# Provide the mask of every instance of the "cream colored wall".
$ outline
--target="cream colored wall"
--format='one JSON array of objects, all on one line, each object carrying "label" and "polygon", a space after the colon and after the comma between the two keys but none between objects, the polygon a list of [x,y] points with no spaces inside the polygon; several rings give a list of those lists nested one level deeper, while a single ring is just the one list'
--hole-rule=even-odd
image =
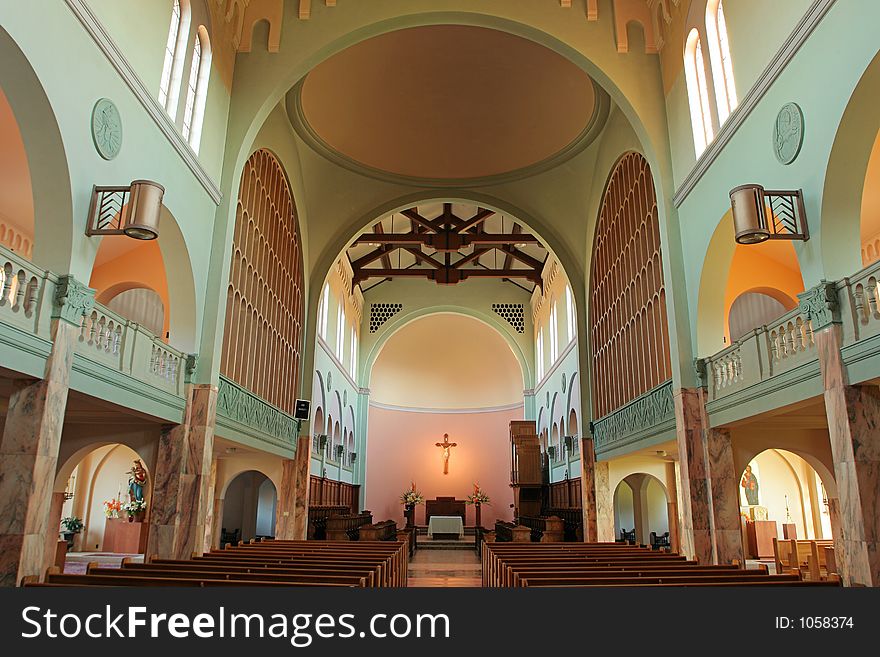
[{"label": "cream colored wall", "polygon": [[434,314],[414,321],[397,332],[386,342],[373,366],[370,385],[372,401],[397,406],[442,409],[482,408],[522,403],[521,370],[508,345],[496,331],[475,319],[455,314]]}]

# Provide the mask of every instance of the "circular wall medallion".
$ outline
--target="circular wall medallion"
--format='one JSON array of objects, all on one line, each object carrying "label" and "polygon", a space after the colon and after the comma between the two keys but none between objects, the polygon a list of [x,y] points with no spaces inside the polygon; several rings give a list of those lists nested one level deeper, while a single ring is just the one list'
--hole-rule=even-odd
[{"label": "circular wall medallion", "polygon": [[804,117],[801,109],[794,101],[786,104],[780,109],[774,124],[773,139],[774,152],[778,161],[784,165],[791,164],[797,157],[802,147],[804,135]]},{"label": "circular wall medallion", "polygon": [[332,372],[328,371],[326,379],[327,381],[327,389],[329,392],[332,388]]},{"label": "circular wall medallion", "polygon": [[121,117],[115,104],[109,98],[101,98],[96,103],[93,109],[91,123],[91,127],[94,144],[99,155],[106,160],[111,160],[117,156],[121,149],[123,134]]},{"label": "circular wall medallion", "polygon": [[345,390],[343,394],[343,406],[347,406],[347,390]]},{"label": "circular wall medallion", "polygon": [[566,391],[566,375],[564,372],[562,375],[561,385],[561,389],[564,394]]}]

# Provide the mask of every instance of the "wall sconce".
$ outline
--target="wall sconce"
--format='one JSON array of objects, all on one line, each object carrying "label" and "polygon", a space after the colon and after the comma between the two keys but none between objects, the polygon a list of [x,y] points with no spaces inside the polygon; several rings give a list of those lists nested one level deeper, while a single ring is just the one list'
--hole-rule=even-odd
[{"label": "wall sconce", "polygon": [[736,242],[740,244],[756,244],[771,239],[798,240],[807,241],[809,236],[802,191],[765,190],[760,184],[750,184],[737,187],[730,191],[730,197],[734,223]]},{"label": "wall sconce", "polygon": [[158,238],[164,187],[152,181],[144,180],[135,180],[128,186],[95,186],[93,189],[86,235],[125,235],[136,240],[152,240]]}]

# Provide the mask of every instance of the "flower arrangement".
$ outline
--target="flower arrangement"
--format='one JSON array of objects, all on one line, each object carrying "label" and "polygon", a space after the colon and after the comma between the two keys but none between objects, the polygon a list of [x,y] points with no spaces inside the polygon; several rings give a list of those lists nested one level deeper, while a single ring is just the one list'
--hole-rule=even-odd
[{"label": "flower arrangement", "polygon": [[142,500],[133,500],[122,505],[122,509],[126,512],[129,517],[132,517],[144,513],[147,507],[146,501]]},{"label": "flower arrangement", "polygon": [[485,504],[492,505],[488,495],[480,489],[479,484],[475,483],[474,486],[474,492],[466,497],[466,503],[471,505],[480,504]]},{"label": "flower arrangement", "polygon": [[61,526],[66,534],[77,534],[82,531],[84,524],[81,518],[73,516],[61,519]]},{"label": "flower arrangement", "polygon": [[424,501],[424,497],[416,488],[414,482],[413,482],[409,491],[404,492],[401,496],[401,501],[405,506],[422,504]]},{"label": "flower arrangement", "polygon": [[108,518],[119,518],[122,511],[122,502],[118,499],[110,499],[103,502],[105,517]]}]

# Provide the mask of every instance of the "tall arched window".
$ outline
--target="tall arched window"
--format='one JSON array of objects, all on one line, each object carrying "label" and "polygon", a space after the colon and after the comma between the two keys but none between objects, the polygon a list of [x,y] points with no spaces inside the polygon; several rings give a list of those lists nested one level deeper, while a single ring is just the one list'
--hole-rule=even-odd
[{"label": "tall arched window", "polygon": [[557,304],[554,300],[550,315],[549,331],[550,345],[550,362],[551,364],[555,363],[559,355],[558,342],[558,313]]},{"label": "tall arched window", "polygon": [[253,153],[247,161],[242,174],[237,204],[227,301],[221,373],[283,411],[293,414],[300,378],[300,359],[302,347],[303,309],[303,262],[296,207],[283,168],[269,151],[262,149]]},{"label": "tall arched window", "polygon": [[536,384],[542,380],[544,375],[544,345],[543,330],[538,328],[538,334],[536,340]]},{"label": "tall arched window", "polygon": [[738,102],[733,73],[722,0],[710,0],[707,5],[707,13],[706,22],[712,73],[716,98],[719,124],[723,124],[732,111],[736,108]]},{"label": "tall arched window", "polygon": [[182,136],[187,139],[194,152],[198,153],[204,116],[211,65],[211,52],[210,41],[205,26],[199,26],[193,48],[192,57],[182,129]]},{"label": "tall arched window", "polygon": [[174,0],[172,7],[172,12],[161,75],[158,99],[172,119],[176,116],[182,72],[191,16],[190,8],[188,0]]},{"label": "tall arched window", "polygon": [[576,333],[576,309],[574,303],[572,289],[567,285],[565,291],[566,305],[567,327],[567,342],[569,343],[574,340]]},{"label": "tall arched window", "polygon": [[711,114],[705,65],[700,36],[696,29],[692,29],[689,35],[685,50],[685,72],[696,155],[699,156],[714,137]]},{"label": "tall arched window", "polygon": [[338,309],[335,348],[335,354],[341,365],[343,362],[345,348],[344,347],[344,340],[346,324],[346,316],[343,302],[340,302]]},{"label": "tall arched window", "polygon": [[358,344],[357,333],[354,327],[352,327],[350,337],[350,360],[351,358],[350,372],[351,376],[356,379],[357,375],[357,370]]},{"label": "tall arched window", "polygon": [[593,378],[593,418],[601,418],[672,377],[656,196],[649,165],[640,153],[630,152],[622,157],[611,174],[603,198],[594,241],[590,280],[590,324]]},{"label": "tall arched window", "polygon": [[320,302],[319,313],[319,336],[326,341],[328,328],[330,293],[330,289],[329,284],[325,284]]}]

